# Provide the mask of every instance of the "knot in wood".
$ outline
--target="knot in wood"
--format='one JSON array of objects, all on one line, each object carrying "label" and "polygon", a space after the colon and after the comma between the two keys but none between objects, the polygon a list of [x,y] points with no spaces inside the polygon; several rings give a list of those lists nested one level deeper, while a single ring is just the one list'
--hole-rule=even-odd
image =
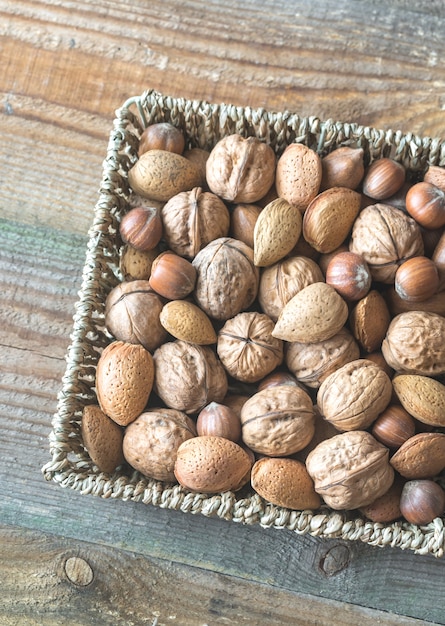
[{"label": "knot in wood", "polygon": [[345,544],[337,544],[327,551],[320,561],[319,566],[322,572],[328,577],[337,574],[349,565],[350,557],[350,550]]},{"label": "knot in wood", "polygon": [[82,558],[76,557],[71,557],[66,560],[64,568],[67,577],[69,581],[78,586],[87,586],[92,582],[94,575],[92,568],[87,561]]}]

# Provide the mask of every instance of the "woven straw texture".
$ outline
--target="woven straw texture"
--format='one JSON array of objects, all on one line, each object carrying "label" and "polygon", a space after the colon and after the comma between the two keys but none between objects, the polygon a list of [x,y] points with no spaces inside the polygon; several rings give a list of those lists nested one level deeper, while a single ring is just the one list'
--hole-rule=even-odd
[{"label": "woven straw texture", "polygon": [[140,134],[147,125],[167,120],[185,130],[188,147],[211,148],[223,136],[234,133],[249,136],[253,135],[270,144],[279,156],[289,143],[302,142],[323,155],[342,144],[363,147],[367,163],[382,156],[391,156],[412,170],[423,171],[431,164],[445,166],[445,142],[389,130],[384,131],[352,124],[322,121],[315,117],[301,117],[289,112],[276,112],[167,97],[154,91],[147,91],[139,97],[131,98],[117,111],[103,168],[103,178],[93,224],[90,229],[81,289],[76,307],[66,369],[58,399],[58,407],[49,437],[51,460],[41,469],[46,479],[56,481],[60,486],[103,497],[135,501],[194,514],[213,516],[246,524],[259,524],[265,527],[285,528],[300,534],[359,541],[376,546],[392,546],[441,557],[445,548],[444,519],[437,518],[430,524],[420,527],[401,521],[385,525],[371,522],[359,517],[355,512],[335,512],[327,508],[316,511],[292,511],[269,504],[253,492],[227,493],[210,496],[188,492],[179,486],[148,479],[137,472],[104,474],[92,463],[82,444],[80,426],[83,407],[95,401],[95,367],[101,351],[111,340],[104,327],[104,307],[107,294],[119,281],[119,250],[116,235],[120,219],[128,209],[130,192],[126,174],[136,159]]}]

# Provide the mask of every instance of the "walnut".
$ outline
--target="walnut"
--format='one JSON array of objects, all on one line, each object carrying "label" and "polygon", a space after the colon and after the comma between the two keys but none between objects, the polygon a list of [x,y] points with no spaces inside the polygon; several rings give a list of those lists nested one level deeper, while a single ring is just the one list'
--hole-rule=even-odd
[{"label": "walnut", "polygon": [[167,337],[167,333],[161,324],[159,316],[164,304],[162,298],[154,292],[147,280],[135,280],[118,284],[108,295],[105,308],[105,324],[108,330],[116,339],[134,344],[141,344],[146,350],[153,351],[163,343]]},{"label": "walnut", "polygon": [[148,477],[163,481],[175,482],[174,465],[176,460],[177,450],[181,443],[193,437],[197,436],[195,424],[184,412],[167,408],[152,408],[143,413],[125,429],[123,448],[126,461],[135,469]]},{"label": "walnut", "polygon": [[445,348],[443,340],[445,333],[445,318],[438,314],[424,311],[408,311],[398,315],[391,321],[385,338],[382,343],[382,353],[389,366],[398,372],[402,372],[430,376],[437,376],[445,373]]},{"label": "walnut", "polygon": [[360,354],[359,346],[352,335],[346,328],[342,328],[337,334],[327,340],[310,344],[298,342],[287,343],[285,354],[285,361],[288,368],[298,381],[312,388],[318,388],[326,377],[343,365],[359,358]]},{"label": "walnut", "polygon": [[330,508],[337,510],[349,510],[359,508],[371,503],[386,492],[392,485],[394,478],[394,471],[389,462],[389,449],[382,445],[368,431],[356,430],[336,435],[318,444],[312,452],[307,456],[306,465],[309,474],[314,481],[316,491]]},{"label": "walnut", "polygon": [[220,238],[211,242],[198,253],[192,263],[197,271],[197,277],[194,296],[198,304],[210,317],[223,322],[246,309],[253,303],[257,295],[259,279],[259,271],[253,261],[253,250],[243,243],[232,238]]},{"label": "walnut", "polygon": [[271,372],[283,362],[283,342],[279,339],[272,337],[274,323],[267,315],[256,312],[242,312],[227,321],[218,333],[217,352],[222,364],[230,375],[237,380],[248,383],[256,382]]},{"label": "walnut", "polygon": [[315,431],[315,414],[311,398],[308,394],[297,386],[280,385],[266,388],[252,396],[246,401],[241,410],[242,436],[243,441],[249,448],[258,453],[270,456],[287,456],[302,450],[311,440]]},{"label": "walnut", "polygon": [[388,405],[392,396],[392,387],[391,380],[384,370],[373,362],[366,359],[357,359],[342,366],[325,378],[318,390],[317,397],[317,404],[321,414],[340,431],[345,431],[368,428],[377,417]]},{"label": "walnut", "polygon": [[350,245],[350,250],[362,256],[368,264],[373,279],[377,281],[390,284],[394,282],[395,273],[400,265],[409,258],[424,254],[424,245],[419,225],[410,217],[398,209],[384,204],[374,204],[364,208],[355,220],[352,231]]},{"label": "walnut", "polygon": [[276,158],[272,148],[255,137],[245,138],[238,134],[234,134],[222,138],[211,151],[206,166],[206,172],[207,182],[211,191],[227,201],[238,203],[253,203],[261,199],[269,190],[274,183]]},{"label": "walnut", "polygon": [[179,255],[192,259],[206,245],[213,240],[227,235],[230,227],[230,216],[227,207],[219,197],[212,193],[203,191],[199,186],[189,191],[183,192],[176,195],[165,204],[161,213],[164,237],[169,248]]},{"label": "walnut", "polygon": [[289,300],[306,286],[312,283],[319,282],[323,282],[324,278],[320,268],[312,259],[302,256],[295,256],[284,259],[275,264],[264,269],[261,275],[258,294],[258,299],[263,312],[267,314],[272,320],[277,321],[282,310]]},{"label": "walnut", "polygon": [[199,412],[204,406],[213,401],[221,402],[228,391],[228,382],[224,368],[210,347],[193,344],[179,340],[165,343],[156,350],[153,356],[155,367],[154,391],[168,407],[183,411],[190,414]]}]

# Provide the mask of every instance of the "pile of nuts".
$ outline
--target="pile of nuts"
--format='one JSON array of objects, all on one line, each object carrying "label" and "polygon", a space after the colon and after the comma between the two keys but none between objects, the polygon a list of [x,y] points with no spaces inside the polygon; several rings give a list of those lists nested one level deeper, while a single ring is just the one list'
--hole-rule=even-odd
[{"label": "pile of nuts", "polygon": [[445,301],[445,169],[432,165],[420,180],[391,157],[379,158],[366,167],[362,148],[342,146],[322,157],[304,144],[291,143],[278,158],[270,146],[254,137],[226,136],[209,152],[196,148],[186,150],[183,132],[167,122],[148,126],[141,135],[138,159],[128,173],[132,204],[120,223],[122,281],[107,296],[104,324],[113,339],[100,355],[96,373],[97,404],[85,406],[81,423],[84,446],[101,472],[112,472],[124,463],[150,478],[180,485],[191,491],[209,494],[238,490],[247,485],[271,504],[297,510],[315,510],[324,504],[335,510],[358,510],[371,521],[386,523],[402,518],[414,524],[426,524],[445,512],[445,493],[439,479],[445,463]]}]

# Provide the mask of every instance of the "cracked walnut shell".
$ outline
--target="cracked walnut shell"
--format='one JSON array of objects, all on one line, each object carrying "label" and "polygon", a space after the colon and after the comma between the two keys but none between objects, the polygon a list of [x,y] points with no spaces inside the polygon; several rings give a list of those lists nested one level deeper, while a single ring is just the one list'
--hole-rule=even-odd
[{"label": "cracked walnut shell", "polygon": [[394,471],[389,462],[389,449],[382,445],[367,431],[355,430],[336,435],[320,443],[308,456],[306,460],[306,466],[309,474],[314,482],[315,490],[324,500],[327,505],[335,510],[351,510],[365,506],[373,502],[390,488],[394,480]]}]

